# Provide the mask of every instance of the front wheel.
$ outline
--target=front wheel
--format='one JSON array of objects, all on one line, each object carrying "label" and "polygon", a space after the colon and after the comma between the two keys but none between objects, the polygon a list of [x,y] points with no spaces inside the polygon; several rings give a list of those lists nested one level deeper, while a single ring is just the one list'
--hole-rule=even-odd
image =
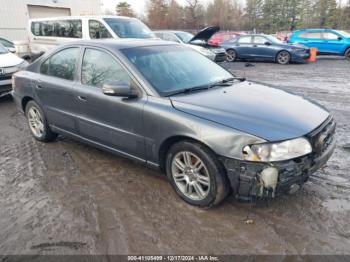
[{"label": "front wheel", "polygon": [[237,54],[235,50],[231,49],[229,49],[228,51],[227,49],[227,54],[226,58],[227,62],[232,62],[236,61],[237,57]]},{"label": "front wheel", "polygon": [[174,189],[181,198],[189,204],[201,207],[211,207],[218,204],[226,197],[229,192],[229,184],[224,170],[214,154],[202,145],[187,141],[183,141],[172,146],[167,155],[166,164],[166,169],[167,175]]},{"label": "front wheel", "polygon": [[348,48],[345,53],[345,55],[346,59],[350,60],[350,48]]},{"label": "front wheel", "polygon": [[282,51],[278,53],[276,57],[276,62],[279,64],[284,65],[289,64],[291,60],[291,56],[289,52],[285,51]]},{"label": "front wheel", "polygon": [[57,136],[57,134],[53,133],[50,129],[48,125],[47,121],[42,109],[41,108],[35,101],[29,101],[27,105],[26,106],[26,110],[25,110],[28,123],[31,132],[35,139],[36,139],[43,142],[49,142],[54,140]]}]

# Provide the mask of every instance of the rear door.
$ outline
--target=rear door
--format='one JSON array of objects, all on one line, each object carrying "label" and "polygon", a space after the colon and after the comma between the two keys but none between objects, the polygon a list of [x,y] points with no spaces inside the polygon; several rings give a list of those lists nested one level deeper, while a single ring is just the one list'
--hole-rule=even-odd
[{"label": "rear door", "polygon": [[36,96],[39,103],[43,108],[49,123],[61,129],[71,132],[76,133],[75,117],[77,105],[74,95],[74,88],[76,77],[76,73],[81,47],[70,47],[65,49],[58,51],[43,62],[40,67],[40,73],[33,82]]},{"label": "rear door", "polygon": [[319,31],[315,32],[304,32],[300,34],[299,34],[297,42],[311,48],[317,48],[320,53],[324,52],[326,51],[324,47],[325,47],[323,43],[324,41],[322,37],[322,31]]},{"label": "rear door", "polygon": [[[79,128],[79,134],[84,138],[119,152],[119,153],[139,159],[145,159],[145,152],[143,130],[143,107],[147,100],[147,96],[142,91],[136,83],[136,81],[117,58],[106,50],[94,47],[86,47],[84,53],[81,64],[81,80],[76,87],[76,98],[79,103],[79,111],[77,114],[77,120]],[[138,98],[130,98],[105,95],[102,91],[103,85],[111,82],[128,83],[138,89],[143,95]]]},{"label": "rear door", "polygon": [[252,57],[254,51],[253,50],[253,41],[252,36],[241,36],[235,43],[235,49],[239,58],[248,58]]}]

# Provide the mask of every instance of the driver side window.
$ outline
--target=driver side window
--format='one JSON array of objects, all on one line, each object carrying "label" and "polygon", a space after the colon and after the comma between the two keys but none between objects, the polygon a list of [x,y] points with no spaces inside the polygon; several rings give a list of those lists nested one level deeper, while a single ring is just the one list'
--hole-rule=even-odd
[{"label": "driver side window", "polygon": [[126,70],[120,65],[120,63],[109,54],[105,52],[95,49],[90,48],[86,48],[83,59],[81,76],[81,80],[82,84],[86,85],[93,86],[100,88],[105,84],[113,82],[125,83],[130,84],[130,77]]},{"label": "driver side window", "polygon": [[269,41],[264,37],[260,36],[255,36],[254,39],[254,43],[257,44],[264,44]]}]

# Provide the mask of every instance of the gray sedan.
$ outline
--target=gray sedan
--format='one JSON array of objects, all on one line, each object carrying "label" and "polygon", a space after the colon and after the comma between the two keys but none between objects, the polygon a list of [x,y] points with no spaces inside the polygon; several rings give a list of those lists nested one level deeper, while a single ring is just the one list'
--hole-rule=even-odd
[{"label": "gray sedan", "polygon": [[32,135],[38,140],[44,142],[53,141],[58,134],[71,137],[111,152],[124,156],[164,171],[176,192],[187,202],[195,206],[209,207],[220,203],[229,193],[240,199],[271,198],[283,193],[294,193],[306,181],[310,175],[327,162],[335,147],[335,123],[328,111],[317,104],[279,89],[257,84],[238,78],[197,52],[185,46],[156,40],[107,40],[103,41],[84,41],[61,46],[39,58],[25,70],[15,74],[13,95],[19,108],[25,112]]}]

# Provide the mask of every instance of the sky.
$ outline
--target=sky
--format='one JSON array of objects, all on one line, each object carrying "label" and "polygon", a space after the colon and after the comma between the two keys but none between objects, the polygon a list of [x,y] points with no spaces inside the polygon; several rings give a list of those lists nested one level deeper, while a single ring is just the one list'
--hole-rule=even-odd
[{"label": "sky", "polygon": [[[101,0],[102,4],[103,4],[102,8],[105,9],[113,10],[114,12],[116,4],[123,1],[124,1],[128,2],[138,14],[142,14],[145,10],[145,8],[147,0]],[[205,5],[212,0],[200,0],[201,3]],[[178,3],[185,6],[186,0],[178,0]]]}]

